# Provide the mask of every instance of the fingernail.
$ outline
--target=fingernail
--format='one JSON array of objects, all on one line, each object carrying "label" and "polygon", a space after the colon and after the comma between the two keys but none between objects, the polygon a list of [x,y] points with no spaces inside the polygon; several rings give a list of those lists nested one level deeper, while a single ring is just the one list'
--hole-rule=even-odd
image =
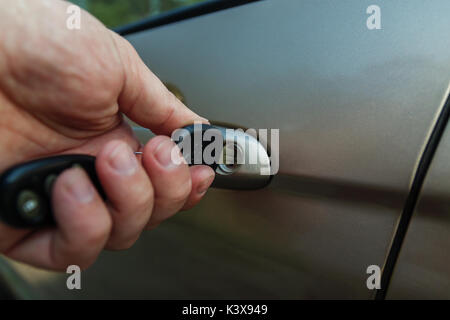
[{"label": "fingernail", "polygon": [[138,167],[138,163],[133,151],[128,145],[124,143],[120,143],[112,150],[109,156],[109,163],[116,172],[121,175],[131,175],[135,173]]},{"label": "fingernail", "polygon": [[211,174],[200,183],[197,189],[198,194],[202,195],[205,194],[212,183],[214,179],[215,175],[216,174]]},{"label": "fingernail", "polygon": [[82,168],[72,168],[67,174],[67,178],[65,182],[64,186],[69,193],[77,202],[82,203],[87,203],[91,202],[94,198],[95,190],[90,181],[87,175]]},{"label": "fingernail", "polygon": [[170,140],[165,140],[159,144],[155,150],[155,158],[161,165],[167,169],[175,168],[185,161],[184,160],[181,155],[179,148]]}]

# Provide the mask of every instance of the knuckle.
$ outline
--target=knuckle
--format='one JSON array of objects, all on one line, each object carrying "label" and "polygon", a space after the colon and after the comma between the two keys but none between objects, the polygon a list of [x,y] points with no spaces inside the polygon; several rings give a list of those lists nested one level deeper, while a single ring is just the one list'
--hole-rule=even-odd
[{"label": "knuckle", "polygon": [[79,235],[75,238],[73,234],[71,237],[71,240],[65,244],[62,256],[69,257],[79,257],[83,256],[87,254],[88,255],[97,248],[101,248],[106,242],[110,234],[112,227],[112,223],[110,219],[102,219],[102,220],[89,223],[84,223],[74,228]]},{"label": "knuckle", "polygon": [[132,191],[131,195],[134,195],[127,200],[130,201],[132,205],[133,211],[141,213],[142,212],[147,212],[152,210],[154,197],[153,189],[152,189],[151,185],[147,184],[144,186],[136,186],[137,189]]},{"label": "knuckle", "polygon": [[84,239],[85,245],[90,246],[97,246],[101,243],[104,243],[108,237],[110,233],[112,226],[112,222],[107,222],[109,223],[104,223],[94,226],[91,227],[86,231]]},{"label": "knuckle", "polygon": [[161,116],[161,122],[159,123],[159,127],[163,127],[168,123],[170,122],[175,113],[176,109],[176,99],[174,95],[169,91],[166,89],[164,90],[163,99],[160,101],[161,105],[161,109],[163,113]]},{"label": "knuckle", "polygon": [[191,191],[192,187],[192,183],[190,179],[187,179],[187,181],[183,183],[182,183],[172,190],[168,196],[168,201],[178,204],[179,203],[184,203],[188,197]]}]

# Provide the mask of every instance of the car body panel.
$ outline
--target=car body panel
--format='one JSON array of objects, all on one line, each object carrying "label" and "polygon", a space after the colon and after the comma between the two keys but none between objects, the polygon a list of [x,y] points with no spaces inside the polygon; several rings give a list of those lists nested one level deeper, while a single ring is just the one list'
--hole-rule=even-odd
[{"label": "car body panel", "polygon": [[[368,265],[383,266],[420,157],[440,111],[450,78],[450,40],[445,31],[450,29],[448,17],[450,2],[446,0],[377,1],[382,10],[382,30],[368,30],[366,9],[373,1],[304,0],[300,1],[275,0],[256,2],[133,34],[127,37],[147,64],[163,81],[175,84],[181,91],[192,109],[208,119],[249,128],[280,128],[280,170],[267,188],[256,191],[210,190],[199,206],[168,221],[154,231],[144,234],[135,246],[126,252],[102,254],[98,262],[83,274],[87,284],[82,293],[64,290],[64,276],[45,273],[38,286],[50,296],[123,298],[374,298],[374,292],[366,287]],[[27,277],[32,273],[28,267],[19,264],[18,270]]]},{"label": "car body panel", "polygon": [[[450,6],[447,1],[435,1],[425,4],[421,1],[379,2],[383,15],[383,30],[367,30],[365,9],[372,3],[365,1],[348,1],[338,4],[334,1],[263,1],[128,36],[145,62],[164,81],[174,83],[183,93],[190,108],[211,120],[228,122],[246,127],[280,129],[280,171],[267,189],[252,193],[212,191],[188,221],[196,228],[216,234],[223,233],[247,254],[257,254],[270,261],[282,261],[297,271],[281,290],[269,296],[304,298],[330,297],[367,298],[373,294],[366,286],[366,268],[373,263],[382,267],[413,177],[418,160],[439,112],[449,83],[450,39],[442,39],[442,31],[450,27],[445,12]],[[274,281],[261,281],[260,290],[275,288]],[[244,268],[242,261],[234,259],[226,263],[237,268]],[[267,270],[263,273],[269,280],[273,274]],[[236,275],[236,283],[243,277]]]},{"label": "car body panel", "polygon": [[447,127],[431,165],[420,195],[416,209],[412,217],[392,278],[387,297],[391,299],[450,299],[450,238],[449,234],[450,226],[450,127]]}]

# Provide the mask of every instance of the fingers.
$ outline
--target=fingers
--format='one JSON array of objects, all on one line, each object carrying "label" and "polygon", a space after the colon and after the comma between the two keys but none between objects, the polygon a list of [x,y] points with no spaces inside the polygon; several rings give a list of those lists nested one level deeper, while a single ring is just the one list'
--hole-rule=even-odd
[{"label": "fingers", "polygon": [[[114,249],[124,249],[130,247],[145,227],[152,228],[182,209],[192,208],[203,197],[214,178],[214,171],[206,166],[197,166],[189,168],[182,157],[178,148],[167,136],[156,136],[145,147],[141,165],[128,145],[121,141],[113,141],[107,144],[97,156],[96,165],[97,172],[108,199],[107,204],[101,199],[86,173],[81,168],[68,169],[59,176],[53,188],[52,200],[57,229],[40,230],[30,234],[26,231],[12,234],[10,242],[0,237],[1,251],[11,258],[43,268],[58,270],[64,270],[70,265],[78,265],[84,269],[93,263],[103,248]],[[0,230],[12,231],[0,225]],[[15,240],[19,242],[11,247]]]},{"label": "fingers", "polygon": [[84,269],[91,265],[104,247],[109,236],[112,224],[110,215],[103,201],[95,189],[86,173],[82,169],[74,168],[65,171],[58,178],[53,188],[53,195],[52,199],[55,218],[58,228],[39,231],[32,234],[10,250],[7,254],[11,258],[43,268],[59,270],[65,270],[68,265],[77,265]]},{"label": "fingers", "polygon": [[190,171],[192,183],[192,189],[190,194],[182,209],[183,210],[188,210],[195,206],[203,197],[206,193],[208,189],[211,185],[214,179],[215,175],[214,171],[210,167],[206,166],[202,166],[198,165],[199,166],[194,166],[190,168]]},{"label": "fingers", "polygon": [[189,109],[170,92],[164,85],[147,67],[133,48],[128,41],[113,32],[112,36],[117,47],[123,64],[126,80],[121,94],[119,98],[119,104],[122,112],[123,112],[134,121],[143,126],[150,129],[157,134],[164,134],[169,135],[176,129],[193,123],[196,121],[207,122],[207,120],[200,117]]},{"label": "fingers", "polygon": [[97,156],[96,165],[97,173],[107,196],[109,206],[113,221],[112,231],[109,239],[106,248],[116,250],[125,249],[131,247],[137,239],[149,220],[153,209],[153,188],[149,178],[143,167],[140,164],[131,148],[124,142],[115,140],[108,143]]},{"label": "fingers", "polygon": [[151,219],[151,224],[157,224],[170,217],[180,210],[186,201],[191,191],[192,183],[189,168],[182,157],[180,152],[173,141],[169,138],[164,136],[158,136],[154,138],[144,147],[143,164],[152,182],[155,192],[155,203],[153,213]]},{"label": "fingers", "polygon": [[213,180],[214,176],[213,170],[206,166],[198,166],[190,169],[182,157],[180,151],[173,141],[164,136],[157,136],[150,141],[144,148],[143,164],[152,182],[155,192],[155,202],[152,216],[149,223],[148,228],[152,228],[172,216],[183,208],[189,208],[196,204],[203,197]]}]

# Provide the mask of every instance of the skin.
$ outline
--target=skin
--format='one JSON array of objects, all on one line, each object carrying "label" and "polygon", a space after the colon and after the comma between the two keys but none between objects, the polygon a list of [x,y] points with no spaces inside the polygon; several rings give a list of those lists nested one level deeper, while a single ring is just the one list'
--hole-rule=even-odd
[{"label": "skin", "polygon": [[[47,269],[64,270],[73,263],[84,269],[91,265],[103,249],[121,250],[131,247],[143,230],[151,229],[181,210],[191,208],[203,197],[214,178],[214,172],[206,166],[189,167],[184,163],[177,165],[171,161],[170,154],[175,145],[167,136],[174,130],[197,121],[207,122],[176,99],[147,67],[127,41],[106,28],[97,19],[82,11],[80,30],[69,30],[66,25],[68,3],[60,0],[3,0],[0,15],[0,108],[0,172],[15,164],[37,158],[59,154],[82,153],[96,156],[96,170],[109,200],[105,203],[101,199],[83,170],[75,168],[67,170],[59,176],[53,188],[52,198],[57,228],[41,230],[18,230],[0,223],[0,253],[16,260]],[[123,120],[123,114],[159,135],[142,147],[134,136],[130,128]],[[132,152],[142,150],[144,155],[137,157]]]}]

